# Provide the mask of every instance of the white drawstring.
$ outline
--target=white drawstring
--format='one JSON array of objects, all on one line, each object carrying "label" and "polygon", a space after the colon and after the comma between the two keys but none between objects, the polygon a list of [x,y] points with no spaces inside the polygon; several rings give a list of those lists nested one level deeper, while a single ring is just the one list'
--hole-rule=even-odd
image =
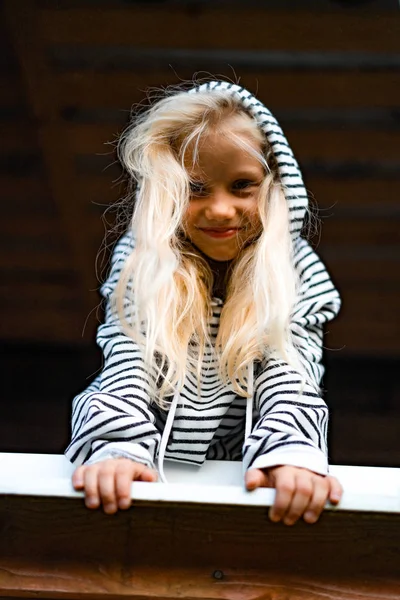
[{"label": "white drawstring", "polygon": [[[165,425],[161,440],[157,463],[160,480],[164,483],[168,483],[164,471],[164,458],[176,411],[177,406],[180,398],[180,393],[176,391],[172,400]],[[249,398],[247,398],[246,405],[245,434],[245,440],[249,437],[252,431],[253,411],[253,392],[254,388],[253,375],[253,363],[252,361],[248,367],[248,375],[247,390],[249,394]]]},{"label": "white drawstring", "polygon": [[253,364],[253,360],[248,366],[248,375],[247,390],[249,394],[246,403],[246,409],[245,432],[245,440],[250,436],[252,431],[253,413],[253,393],[254,389],[253,372],[254,369]]},{"label": "white drawstring", "polygon": [[178,402],[180,398],[180,395],[178,391],[176,391],[170,406],[167,418],[161,440],[159,453],[158,456],[158,470],[160,479],[163,483],[167,483],[164,471],[164,465],[163,467],[165,453],[173,423],[174,418]]}]

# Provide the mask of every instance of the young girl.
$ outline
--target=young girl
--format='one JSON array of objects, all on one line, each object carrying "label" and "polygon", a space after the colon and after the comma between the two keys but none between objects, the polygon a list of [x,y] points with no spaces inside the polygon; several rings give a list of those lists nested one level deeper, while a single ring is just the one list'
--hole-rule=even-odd
[{"label": "young girl", "polygon": [[85,491],[86,505],[93,509],[102,504],[106,514],[130,507],[130,482],[164,480],[163,458],[199,465],[210,459],[243,460],[245,488],[276,487],[276,498],[269,518],[291,525],[301,517],[310,524],[317,520],[327,500],[338,504],[342,491],[339,481],[327,475],[326,439],[328,410],[320,395],[323,325],[337,314],[341,301],[321,261],[300,234],[309,203],[297,163],[279,125],[269,111],[245,89],[230,83],[214,81],[189,90],[175,92],[158,101],[125,132],[119,146],[121,161],[136,184],[134,210],[131,225],[114,250],[110,275],[100,290],[107,302],[105,323],[99,327],[97,340],[104,353],[104,370],[88,388],[73,401],[72,440],[65,454],[77,467],[73,477],[74,488]]}]

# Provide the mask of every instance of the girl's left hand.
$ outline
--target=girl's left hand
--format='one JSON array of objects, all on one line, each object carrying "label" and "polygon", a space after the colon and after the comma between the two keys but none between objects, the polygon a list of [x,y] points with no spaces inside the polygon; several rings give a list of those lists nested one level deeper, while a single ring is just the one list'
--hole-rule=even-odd
[{"label": "girl's left hand", "polygon": [[269,511],[269,518],[275,522],[283,521],[285,525],[292,525],[301,517],[308,523],[314,523],[318,520],[327,500],[335,505],[339,503],[343,492],[342,486],[336,478],[331,476],[324,476],[303,468],[288,466],[277,466],[264,469],[251,469],[246,473],[245,480],[246,489],[250,491],[260,487],[271,487],[276,488],[276,494],[274,504]]}]

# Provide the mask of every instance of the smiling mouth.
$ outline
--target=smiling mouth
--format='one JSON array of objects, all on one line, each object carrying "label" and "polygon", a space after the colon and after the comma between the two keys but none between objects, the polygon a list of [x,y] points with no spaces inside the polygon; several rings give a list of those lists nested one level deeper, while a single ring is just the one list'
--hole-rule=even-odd
[{"label": "smiling mouth", "polygon": [[230,237],[235,235],[242,229],[237,227],[236,227],[234,228],[200,228],[198,229],[210,237],[219,238]]}]

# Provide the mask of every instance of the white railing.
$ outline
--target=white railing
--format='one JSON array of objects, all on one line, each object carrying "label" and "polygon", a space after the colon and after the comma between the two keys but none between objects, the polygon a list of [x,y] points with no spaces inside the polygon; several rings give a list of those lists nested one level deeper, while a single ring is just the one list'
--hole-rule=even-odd
[{"label": "white railing", "polygon": [[[271,489],[259,489],[250,493],[244,489],[241,463],[229,461],[209,461],[201,468],[165,461],[165,470],[168,483],[132,483],[132,499],[155,502],[195,503],[225,505],[270,506],[273,502],[275,492]],[[0,494],[73,498],[83,497],[83,493],[77,492],[72,488],[71,477],[74,469],[70,462],[61,455],[0,453]],[[360,511],[394,513],[400,513],[400,469],[392,468],[348,466],[330,466],[330,473],[338,478],[344,487],[344,495],[338,508],[327,504],[326,510],[343,511]]]}]

